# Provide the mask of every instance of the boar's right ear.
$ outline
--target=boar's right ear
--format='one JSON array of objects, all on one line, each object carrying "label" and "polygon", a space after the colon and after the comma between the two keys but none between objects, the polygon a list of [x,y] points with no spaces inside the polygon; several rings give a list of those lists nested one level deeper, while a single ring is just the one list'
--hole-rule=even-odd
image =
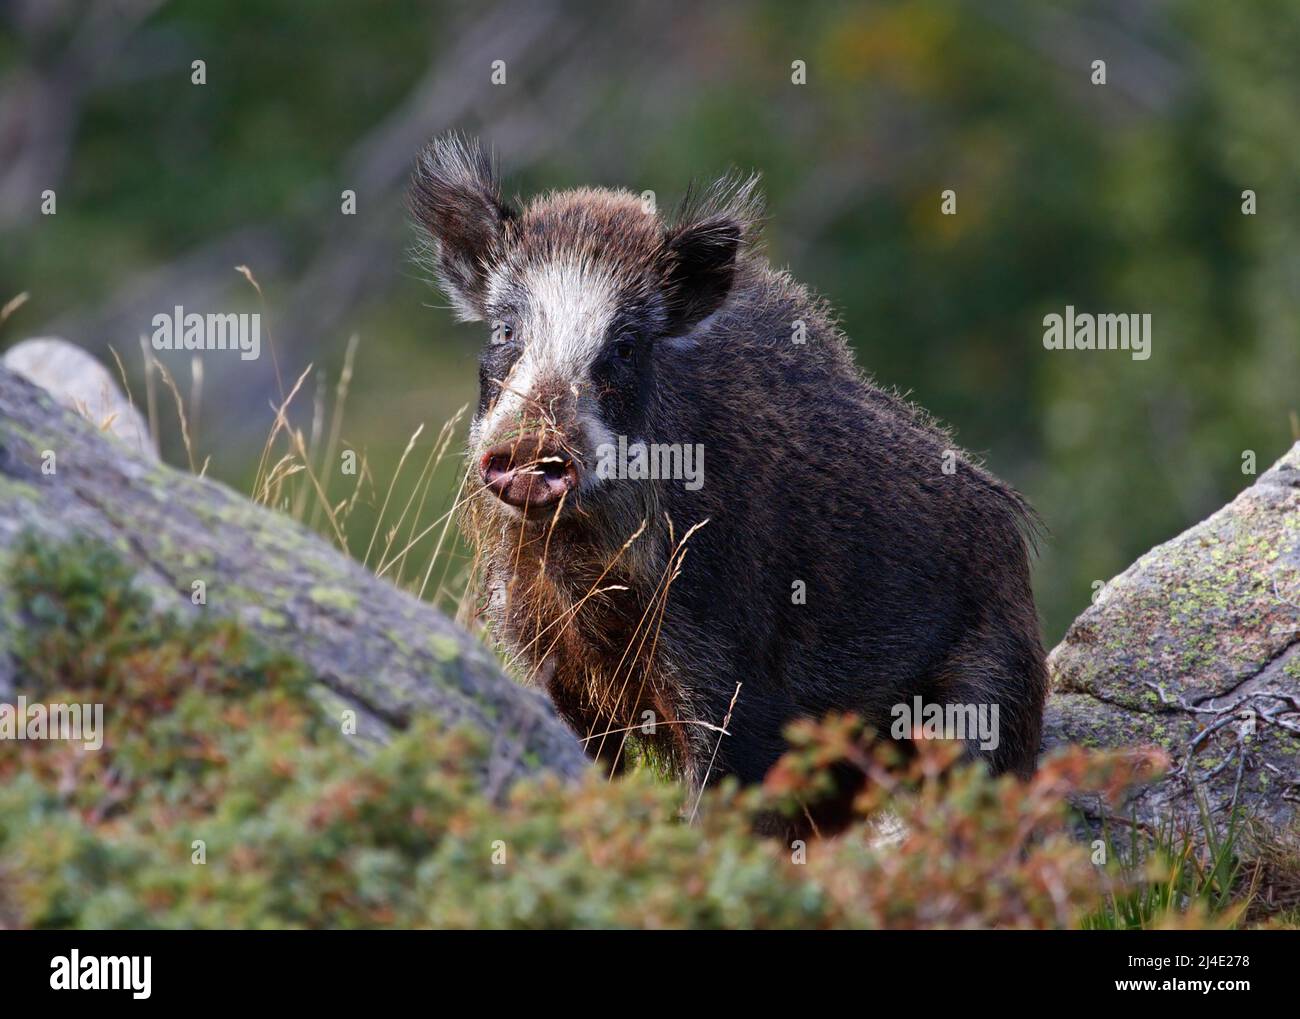
[{"label": "boar's right ear", "polygon": [[471,321],[483,319],[488,266],[511,225],[519,214],[501,198],[496,171],[492,160],[477,141],[450,134],[432,141],[420,155],[408,191],[408,207],[431,241],[432,264],[440,283],[462,320]]},{"label": "boar's right ear", "polygon": [[754,240],[762,212],[757,175],[746,178],[732,176],[721,179],[700,193],[689,190],[665,235],[664,251],[666,259],[663,284],[668,313],[667,331],[671,336],[685,332],[720,307],[730,292],[742,248]]}]

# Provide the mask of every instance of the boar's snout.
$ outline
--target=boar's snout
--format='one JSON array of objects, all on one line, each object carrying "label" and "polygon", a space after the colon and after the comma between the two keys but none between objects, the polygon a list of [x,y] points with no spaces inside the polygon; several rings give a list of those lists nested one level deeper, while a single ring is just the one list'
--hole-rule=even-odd
[{"label": "boar's snout", "polygon": [[490,493],[508,505],[526,511],[553,507],[564,495],[577,487],[579,476],[579,466],[574,456],[553,437],[532,434],[517,437],[490,447],[480,458],[480,475],[484,485]]}]

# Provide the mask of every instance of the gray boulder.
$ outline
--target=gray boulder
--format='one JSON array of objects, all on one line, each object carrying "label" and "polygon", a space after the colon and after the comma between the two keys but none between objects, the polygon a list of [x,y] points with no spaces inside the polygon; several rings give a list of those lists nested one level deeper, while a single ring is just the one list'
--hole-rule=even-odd
[{"label": "gray boulder", "polygon": [[[50,543],[85,534],[105,541],[137,569],[137,580],[162,611],[220,613],[240,619],[270,646],[296,656],[317,676],[317,695],[331,712],[356,711],[359,740],[382,741],[421,712],[489,735],[493,752],[482,781],[495,794],[522,776],[546,772],[573,779],[588,770],[585,754],[542,696],[509,680],[489,651],[434,608],[381,579],[287,517],[254,504],[219,483],[166,467],[126,436],[123,442],[12,370],[0,366],[0,700],[9,700],[21,686],[10,641],[23,622],[23,608],[8,586],[8,560],[18,540],[29,532]],[[191,605],[192,584],[199,579],[206,585],[206,606]]]},{"label": "gray boulder", "polygon": [[1300,447],[1299,443],[1228,505],[1175,538],[1153,549],[1105,586],[1096,602],[1079,616],[1048,660],[1053,687],[1048,707],[1045,742],[1047,748],[1072,743],[1111,748],[1150,744],[1166,749],[1174,765],[1164,778],[1138,791],[1122,812],[1151,827],[1174,815],[1194,826],[1199,822],[1198,790],[1216,818],[1224,818],[1234,802],[1271,830],[1294,825],[1300,792]]},{"label": "gray boulder", "polygon": [[58,402],[76,411],[99,428],[115,436],[133,450],[149,457],[156,457],[156,451],[145,420],[123,393],[111,373],[93,356],[75,345],[58,338],[34,338],[23,341],[6,351],[0,364],[50,392]]}]

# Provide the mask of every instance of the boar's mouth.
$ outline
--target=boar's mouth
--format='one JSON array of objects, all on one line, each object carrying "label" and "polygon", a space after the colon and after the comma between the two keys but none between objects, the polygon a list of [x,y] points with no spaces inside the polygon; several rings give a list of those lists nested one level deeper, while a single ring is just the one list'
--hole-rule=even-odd
[{"label": "boar's mouth", "polygon": [[481,456],[479,466],[481,480],[488,492],[504,503],[526,513],[553,509],[565,495],[578,487],[579,467],[574,456],[553,439],[535,435],[526,435],[492,446]]}]

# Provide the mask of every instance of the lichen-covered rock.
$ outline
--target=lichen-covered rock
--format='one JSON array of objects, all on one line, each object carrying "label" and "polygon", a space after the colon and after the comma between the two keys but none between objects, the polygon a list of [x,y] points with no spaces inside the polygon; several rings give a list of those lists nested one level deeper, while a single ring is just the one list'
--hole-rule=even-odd
[{"label": "lichen-covered rock", "polygon": [[[221,484],[170,468],[131,449],[17,374],[0,367],[0,701],[8,701],[19,687],[12,642],[25,614],[8,582],[12,552],[29,532],[50,543],[83,536],[104,542],[136,569],[138,582],[161,611],[217,613],[239,619],[270,647],[298,658],[316,678],[315,692],[330,712],[356,711],[358,738],[382,741],[418,714],[430,714],[449,726],[462,724],[491,735],[493,751],[484,785],[502,791],[518,776],[545,771],[572,778],[586,771],[586,756],[543,697],[510,681],[488,650],[436,610],[379,578],[287,517],[255,505]],[[205,605],[191,604],[196,580],[204,584]]]},{"label": "lichen-covered rock", "polygon": [[1227,506],[1167,543],[1153,549],[1104,587],[1095,603],[1079,616],[1048,660],[1054,689],[1049,702],[1045,741],[1048,747],[1069,743],[1108,748],[1152,743],[1167,749],[1175,765],[1165,779],[1140,791],[1126,807],[1145,823],[1159,823],[1172,813],[1198,821],[1195,790],[1203,790],[1207,806],[1223,817],[1234,801],[1271,827],[1293,824],[1300,795],[1300,442],[1283,458]]}]

